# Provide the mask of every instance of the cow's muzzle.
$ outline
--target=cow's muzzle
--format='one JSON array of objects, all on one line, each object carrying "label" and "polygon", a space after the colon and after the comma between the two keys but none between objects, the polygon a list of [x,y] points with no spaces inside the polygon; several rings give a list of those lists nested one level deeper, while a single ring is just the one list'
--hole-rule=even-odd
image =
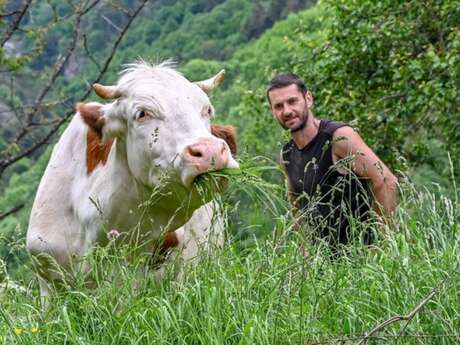
[{"label": "cow's muzzle", "polygon": [[190,187],[197,176],[212,171],[216,171],[228,168],[238,168],[239,166],[232,156],[229,148],[226,142],[224,140],[211,138],[209,139],[202,139],[193,144],[189,145],[184,149],[183,156],[185,168],[182,175],[183,182],[186,187]]}]

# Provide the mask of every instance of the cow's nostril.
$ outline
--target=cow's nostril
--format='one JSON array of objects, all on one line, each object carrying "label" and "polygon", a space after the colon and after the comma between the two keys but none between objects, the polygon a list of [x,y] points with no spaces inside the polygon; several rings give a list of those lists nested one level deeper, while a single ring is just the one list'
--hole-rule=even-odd
[{"label": "cow's nostril", "polygon": [[191,157],[199,158],[203,157],[203,155],[201,151],[202,150],[196,149],[198,148],[189,147],[188,151]]}]

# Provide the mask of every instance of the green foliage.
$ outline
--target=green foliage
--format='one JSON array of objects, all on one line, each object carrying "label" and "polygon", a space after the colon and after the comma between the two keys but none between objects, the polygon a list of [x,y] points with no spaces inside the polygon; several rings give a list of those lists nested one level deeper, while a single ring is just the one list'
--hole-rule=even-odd
[{"label": "green foliage", "polygon": [[[400,154],[413,163],[424,163],[427,146],[433,138],[442,143],[445,150],[449,150],[454,156],[459,154],[460,109],[459,105],[460,67],[460,8],[456,1],[402,1],[387,0],[371,2],[370,1],[326,1],[329,27],[325,43],[315,49],[314,64],[299,64],[296,69],[309,81],[315,96],[318,114],[343,121],[352,121],[360,130],[366,140],[390,166],[401,168]],[[307,49],[311,41],[307,39],[303,44]],[[457,170],[460,166],[455,162]]]},{"label": "green foliage", "polygon": [[18,212],[0,221],[0,256],[6,263],[9,271],[13,272],[28,259],[25,250],[24,238],[28,223],[30,211],[37,187],[45,169],[51,153],[51,147],[40,158],[36,163],[26,159],[22,160],[19,165],[15,166],[15,172],[11,177],[0,199],[0,213],[6,212],[16,206],[23,204],[25,206]]},{"label": "green foliage", "polygon": [[[455,343],[458,338],[438,337],[447,334],[455,334],[460,327],[456,307],[460,303],[458,293],[459,241],[458,196],[452,164],[458,169],[459,137],[459,8],[454,1],[326,1],[316,7],[289,16],[255,41],[245,45],[262,28],[271,26],[270,12],[280,16],[283,1],[175,1],[163,0],[148,12],[125,41],[113,64],[115,69],[139,56],[177,57],[184,62],[182,72],[193,81],[208,78],[223,67],[228,72],[223,87],[211,96],[217,111],[217,122],[235,125],[238,129],[241,169],[224,200],[232,221],[226,230],[232,241],[220,255],[211,256],[196,267],[187,270],[180,285],[168,279],[159,284],[147,279],[139,279],[140,262],[127,260],[126,252],[119,248],[98,248],[94,254],[99,262],[97,288],[87,288],[81,272],[54,302],[47,317],[43,321],[39,312],[38,287],[32,282],[33,295],[9,290],[0,296],[0,344],[64,343],[90,343],[279,344],[328,342],[356,343],[362,335],[378,323],[397,314],[407,314],[443,279],[450,276],[433,299],[408,324],[397,343],[420,343],[417,338],[404,338],[404,334],[427,334],[432,343]],[[315,97],[315,113],[320,117],[352,122],[359,128],[366,142],[393,168],[410,166],[411,180],[437,192],[419,191],[406,186],[401,195],[397,217],[398,229],[371,249],[354,242],[348,248],[349,254],[335,261],[328,260],[326,247],[304,242],[303,233],[293,232],[293,221],[284,197],[280,172],[276,167],[279,151],[287,136],[272,117],[265,96],[266,84],[275,73],[292,69],[305,78]],[[26,205],[22,211],[0,222],[0,256],[8,263],[8,272],[29,286],[32,274],[25,264],[24,235],[33,197],[50,151],[37,162],[24,160],[12,176],[0,200],[0,213],[23,201]],[[105,21],[92,18],[85,24],[92,28],[89,48],[97,56],[102,53],[113,30]],[[83,77],[59,81],[56,93],[76,95],[95,68],[82,58]],[[35,18],[50,16],[43,10],[52,5],[63,15],[67,9],[59,1],[42,2]],[[382,339],[392,342],[404,327],[394,323],[383,332]],[[49,44],[45,49],[50,55],[33,67],[41,70],[55,53]],[[63,26],[56,31],[57,38],[67,32]],[[115,22],[120,19],[108,13],[109,18]],[[106,79],[113,81],[117,77],[114,73]],[[15,335],[15,328],[21,328],[21,335]],[[114,270],[119,273],[114,284]],[[450,160],[445,150],[452,151]]]},{"label": "green foliage", "polygon": [[157,58],[173,58],[179,61],[188,61],[195,58],[222,60],[229,58],[239,47],[258,36],[265,30],[272,26],[274,22],[285,17],[288,13],[302,9],[313,1],[291,1],[290,6],[284,6],[282,11],[277,10],[280,6],[279,1],[271,0],[247,1],[249,0],[204,1],[186,0],[170,4],[166,3],[159,8],[151,8],[149,14],[142,18],[126,39],[117,61],[123,62],[131,61],[138,56]]},{"label": "green foliage", "polygon": [[[0,47],[0,67],[2,67],[3,72],[8,71],[12,72],[20,70],[33,61],[36,57],[40,55],[43,50],[44,42],[44,29],[40,27],[26,27],[26,28],[18,31],[13,34],[11,39],[7,43],[11,44],[8,49],[6,44]],[[11,22],[4,17],[0,17],[0,28],[2,29],[1,36],[5,35],[9,28]],[[6,1],[0,1],[0,13],[7,13],[7,5]]]},{"label": "green foliage", "polygon": [[193,59],[186,64],[183,68],[181,68],[183,74],[190,80],[195,81],[204,80],[209,78],[217,73],[223,66],[221,62],[209,60],[197,59]]}]

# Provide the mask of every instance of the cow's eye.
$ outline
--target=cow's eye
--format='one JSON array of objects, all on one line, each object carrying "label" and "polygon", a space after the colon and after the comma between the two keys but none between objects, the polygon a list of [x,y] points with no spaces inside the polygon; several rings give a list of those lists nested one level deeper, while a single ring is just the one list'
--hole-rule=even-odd
[{"label": "cow's eye", "polygon": [[149,116],[149,113],[148,112],[144,110],[140,110],[137,114],[136,116],[136,120],[141,122],[146,120]]},{"label": "cow's eye", "polygon": [[204,108],[202,112],[203,116],[207,117],[208,118],[212,118],[214,114],[214,112],[212,106],[208,106]]}]

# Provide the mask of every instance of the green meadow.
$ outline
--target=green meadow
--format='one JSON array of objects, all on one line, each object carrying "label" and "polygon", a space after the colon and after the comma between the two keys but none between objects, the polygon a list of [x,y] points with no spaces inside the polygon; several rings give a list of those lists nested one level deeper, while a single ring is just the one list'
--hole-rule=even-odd
[{"label": "green meadow", "polygon": [[[123,64],[135,61],[139,57],[154,61],[175,58],[178,70],[191,80],[203,80],[226,68],[226,82],[210,96],[217,113],[215,123],[234,125],[238,135],[240,171],[212,173],[199,181],[204,197],[215,196],[226,216],[225,246],[201,252],[199,264],[182,267],[179,261],[165,267],[165,278],[156,280],[148,263],[153,258],[134,254],[135,248],[113,242],[94,250],[85,258],[93,267],[89,273],[70,271],[44,311],[41,304],[38,283],[29,254],[25,249],[25,236],[32,203],[52,148],[67,121],[35,151],[20,156],[46,136],[47,128],[73,109],[75,102],[97,100],[95,94],[85,95],[85,90],[102,69],[102,60],[125,21],[123,15],[132,14],[140,0],[80,2],[89,8],[81,22],[80,43],[63,71],[51,78],[72,37],[75,24],[75,1],[32,1],[17,32],[8,39],[10,47],[0,46],[0,345],[26,344],[336,344],[460,344],[460,191],[459,187],[460,161],[460,7],[457,1],[340,0],[336,1],[220,0],[148,1],[117,47],[100,82],[114,83]],[[398,206],[394,219],[382,222],[375,218],[365,224],[353,223],[353,232],[372,231],[376,239],[372,245],[363,245],[358,236],[335,256],[324,242],[311,240],[315,229],[299,226],[287,200],[283,177],[279,164],[279,151],[288,138],[271,115],[264,91],[269,80],[280,71],[293,71],[303,77],[314,96],[315,116],[350,123],[399,178]],[[48,124],[21,132],[18,108],[31,104],[51,79],[52,83],[38,108],[41,120]],[[0,39],[7,38],[19,1],[0,1]],[[214,178],[228,179],[228,189],[217,196],[212,186]],[[13,165],[4,165],[20,155]]]}]

